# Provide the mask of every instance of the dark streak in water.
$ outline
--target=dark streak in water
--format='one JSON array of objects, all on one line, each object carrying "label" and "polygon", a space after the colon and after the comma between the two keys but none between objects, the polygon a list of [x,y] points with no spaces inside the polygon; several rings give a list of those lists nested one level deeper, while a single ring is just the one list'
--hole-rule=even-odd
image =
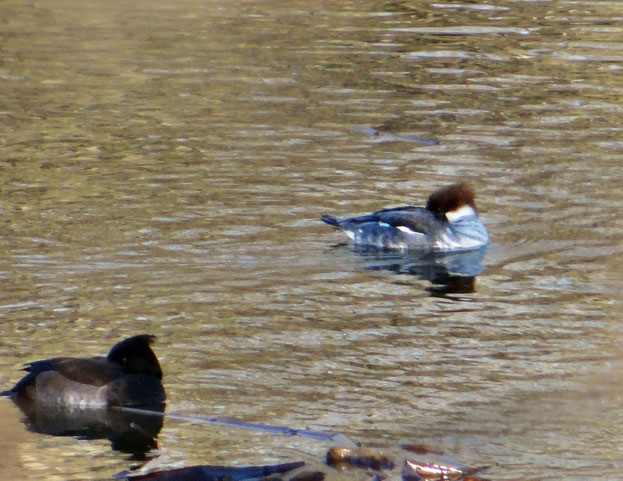
[{"label": "dark streak in water", "polygon": [[400,141],[418,143],[429,145],[439,145],[439,141],[431,138],[425,138],[412,135],[383,133],[371,127],[363,127],[355,126],[350,129],[355,132],[360,132],[371,137],[376,137],[378,142],[385,142]]},{"label": "dark streak in water", "polygon": [[[337,444],[348,447],[358,447],[360,444],[352,440],[345,435],[341,433],[329,431],[315,431],[304,429],[295,429],[256,423],[252,423],[236,420],[185,415],[176,413],[167,413],[166,417],[208,424],[215,424],[244,429],[288,436],[295,436],[309,438],[319,440],[331,441]],[[128,412],[159,416],[163,416],[166,414],[155,411],[126,407],[116,407],[116,409]]]}]

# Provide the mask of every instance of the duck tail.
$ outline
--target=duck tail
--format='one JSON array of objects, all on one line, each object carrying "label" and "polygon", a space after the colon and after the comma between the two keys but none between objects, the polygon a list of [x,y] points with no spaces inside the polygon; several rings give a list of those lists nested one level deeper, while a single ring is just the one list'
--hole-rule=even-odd
[{"label": "duck tail", "polygon": [[341,224],[341,220],[335,217],[330,215],[325,214],[321,216],[321,220],[325,223],[339,228],[341,227],[340,222]]}]

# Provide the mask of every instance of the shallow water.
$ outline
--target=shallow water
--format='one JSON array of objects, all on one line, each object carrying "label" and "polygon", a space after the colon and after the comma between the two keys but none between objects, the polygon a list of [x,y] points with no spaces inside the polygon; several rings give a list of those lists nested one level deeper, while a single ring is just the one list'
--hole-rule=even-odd
[{"label": "shallow water", "polygon": [[[158,335],[156,350],[164,369],[171,413],[226,417],[293,427],[342,431],[368,445],[386,449],[410,440],[437,446],[469,465],[495,464],[487,475],[494,479],[614,479],[621,477],[623,434],[620,418],[622,352],[621,303],[622,112],[623,10],[618,2],[498,2],[494,4],[419,2],[145,2],[69,2],[57,0],[43,4],[7,2],[0,9],[0,183],[2,191],[0,252],[0,386],[12,385],[25,361],[61,355],[101,354],[122,337],[142,332]],[[479,209],[493,239],[473,292],[440,294],[429,281],[404,273],[369,269],[369,258],[339,244],[343,237],[318,221],[320,214],[352,215],[391,205],[422,203],[433,188],[462,179],[477,187]],[[133,463],[106,442],[36,436],[14,422],[21,414],[7,401],[1,401],[3,438],[16,439],[11,451],[1,450],[0,471],[8,480],[19,469],[27,479],[105,479]],[[166,420],[158,445],[171,460],[197,464],[258,464],[300,459],[319,462],[328,445],[314,441]],[[439,140],[439,145],[414,142],[413,137]]]}]

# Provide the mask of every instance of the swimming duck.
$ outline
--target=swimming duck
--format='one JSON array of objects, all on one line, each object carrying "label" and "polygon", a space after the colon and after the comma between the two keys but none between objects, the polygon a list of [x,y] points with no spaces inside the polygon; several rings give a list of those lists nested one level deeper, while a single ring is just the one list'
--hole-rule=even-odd
[{"label": "swimming duck", "polygon": [[323,215],[321,220],[326,223],[342,230],[354,244],[401,250],[414,249],[442,252],[475,249],[486,246],[489,242],[489,237],[486,229],[478,217],[474,192],[470,186],[464,183],[457,183],[439,189],[430,194],[425,207],[406,206],[380,210],[370,214],[351,218],[341,219],[328,215]]},{"label": "swimming duck", "polygon": [[11,397],[16,404],[36,403],[84,408],[93,408],[107,406],[142,406],[164,403],[166,396],[162,382],[162,371],[158,360],[150,346],[156,338],[151,335],[137,335],[121,341],[113,346],[106,357],[100,356],[88,358],[61,357],[28,363],[24,369],[29,373],[11,389],[0,393],[2,395]]}]

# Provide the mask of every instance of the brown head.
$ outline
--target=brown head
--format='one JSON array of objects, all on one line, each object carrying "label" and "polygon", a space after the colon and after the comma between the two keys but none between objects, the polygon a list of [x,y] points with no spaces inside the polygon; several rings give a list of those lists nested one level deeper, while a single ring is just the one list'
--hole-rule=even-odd
[{"label": "brown head", "polygon": [[467,183],[457,183],[438,189],[429,195],[426,205],[426,209],[444,218],[446,213],[456,211],[466,206],[470,206],[477,214],[477,209],[475,203],[475,195],[473,190]]}]

